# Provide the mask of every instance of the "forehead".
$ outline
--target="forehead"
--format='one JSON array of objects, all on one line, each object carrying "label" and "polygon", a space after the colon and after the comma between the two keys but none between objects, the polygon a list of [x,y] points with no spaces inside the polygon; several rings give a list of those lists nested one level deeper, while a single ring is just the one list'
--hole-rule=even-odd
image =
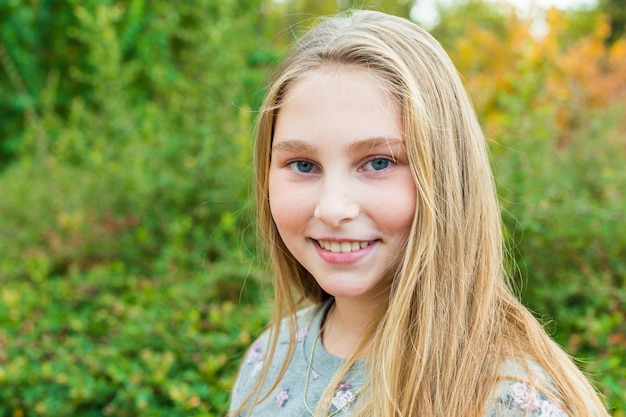
[{"label": "forehead", "polygon": [[336,64],[324,64],[316,68],[306,72],[295,80],[287,89],[281,103],[281,107],[286,104],[296,96],[309,94],[326,85],[332,85],[336,87],[344,87],[335,90],[335,95],[340,96],[346,93],[346,87],[350,85],[357,84],[361,86],[360,91],[361,95],[375,94],[376,93],[384,95],[388,101],[392,101],[393,97],[382,77],[372,70],[362,67],[350,65]]},{"label": "forehead", "polygon": [[368,137],[402,137],[400,111],[398,103],[389,92],[384,82],[370,70],[337,65],[320,68],[308,73],[293,83],[285,95],[278,112],[273,141],[287,139],[334,140],[353,140]]}]

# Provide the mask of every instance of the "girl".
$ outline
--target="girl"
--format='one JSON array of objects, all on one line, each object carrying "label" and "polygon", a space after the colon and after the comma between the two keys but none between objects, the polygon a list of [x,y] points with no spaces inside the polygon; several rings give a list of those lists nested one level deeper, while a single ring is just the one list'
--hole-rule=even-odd
[{"label": "girl", "polygon": [[254,343],[243,362],[232,397],[231,416],[517,416],[607,416],[598,395],[565,353],[549,338],[535,318],[512,296],[504,280],[500,215],[483,136],[456,70],[443,49],[429,34],[407,20],[368,10],[323,20],[294,46],[270,86],[258,119],[255,155],[259,225],[275,271],[275,315],[267,331]]}]

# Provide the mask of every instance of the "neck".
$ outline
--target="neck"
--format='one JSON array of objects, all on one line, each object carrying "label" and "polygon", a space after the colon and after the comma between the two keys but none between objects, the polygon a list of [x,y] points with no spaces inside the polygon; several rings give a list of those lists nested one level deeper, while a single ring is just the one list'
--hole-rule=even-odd
[{"label": "neck", "polygon": [[[365,334],[370,324],[377,314],[381,303],[377,300],[368,300],[365,302],[357,300],[341,298],[336,298],[334,306],[332,306],[327,315],[324,324],[324,328],[322,336],[322,342],[326,350],[333,355],[342,358],[347,358],[352,354]],[[367,345],[364,350],[358,354],[359,359],[367,356],[368,350]]]}]

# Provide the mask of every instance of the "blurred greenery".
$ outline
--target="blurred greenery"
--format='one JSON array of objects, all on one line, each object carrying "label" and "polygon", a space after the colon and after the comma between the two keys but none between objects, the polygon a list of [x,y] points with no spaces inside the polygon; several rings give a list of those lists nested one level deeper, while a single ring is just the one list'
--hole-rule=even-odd
[{"label": "blurred greenery", "polygon": [[[243,352],[268,320],[266,261],[258,259],[250,202],[252,125],[268,76],[283,55],[302,20],[359,5],[408,16],[414,1],[365,2],[337,1],[200,0],[192,2],[90,0],[65,2],[13,0],[0,3],[0,314],[0,416],[222,416],[227,409],[228,394]],[[624,159],[626,155],[626,43],[619,25],[620,2],[604,1],[594,10],[546,13],[551,30],[543,39],[528,36],[532,22],[481,1],[473,0],[440,9],[441,21],[433,30],[462,72],[490,141],[508,242],[518,267],[512,269],[525,303],[545,321],[557,341],[572,353],[606,396],[615,416],[626,416],[626,208]]]}]

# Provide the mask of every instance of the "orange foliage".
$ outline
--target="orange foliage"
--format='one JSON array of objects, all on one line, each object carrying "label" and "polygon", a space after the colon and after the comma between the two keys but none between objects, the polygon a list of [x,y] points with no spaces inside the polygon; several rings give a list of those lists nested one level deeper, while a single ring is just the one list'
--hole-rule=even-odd
[{"label": "orange foliage", "polygon": [[592,33],[585,34],[569,45],[562,45],[561,36],[570,24],[568,14],[553,7],[547,12],[546,21],[550,29],[544,38],[533,38],[530,34],[532,20],[522,19],[511,13],[506,25],[506,33],[502,36],[474,24],[467,28],[467,35],[457,41],[451,52],[452,58],[464,77],[478,111],[489,135],[497,134],[508,120],[506,112],[511,110],[502,107],[501,98],[507,95],[514,95],[528,111],[549,107],[553,115],[553,122],[559,133],[558,146],[566,146],[572,133],[590,112],[607,108],[621,102],[626,102],[626,38],[609,45],[606,41],[610,33],[610,22],[607,16],[599,18]]},{"label": "orange foliage", "polygon": [[[553,58],[557,70],[550,73],[547,95],[558,104],[556,115],[556,122],[562,132],[559,145],[566,146],[571,132],[590,111],[606,108],[618,102],[623,102],[626,98],[626,40],[622,39],[611,45],[607,45],[606,40],[610,34],[610,23],[607,17],[603,17],[598,21],[594,32],[581,39],[565,50],[558,51],[558,55]],[[554,9],[549,15],[551,27],[557,28],[565,23]]]}]

